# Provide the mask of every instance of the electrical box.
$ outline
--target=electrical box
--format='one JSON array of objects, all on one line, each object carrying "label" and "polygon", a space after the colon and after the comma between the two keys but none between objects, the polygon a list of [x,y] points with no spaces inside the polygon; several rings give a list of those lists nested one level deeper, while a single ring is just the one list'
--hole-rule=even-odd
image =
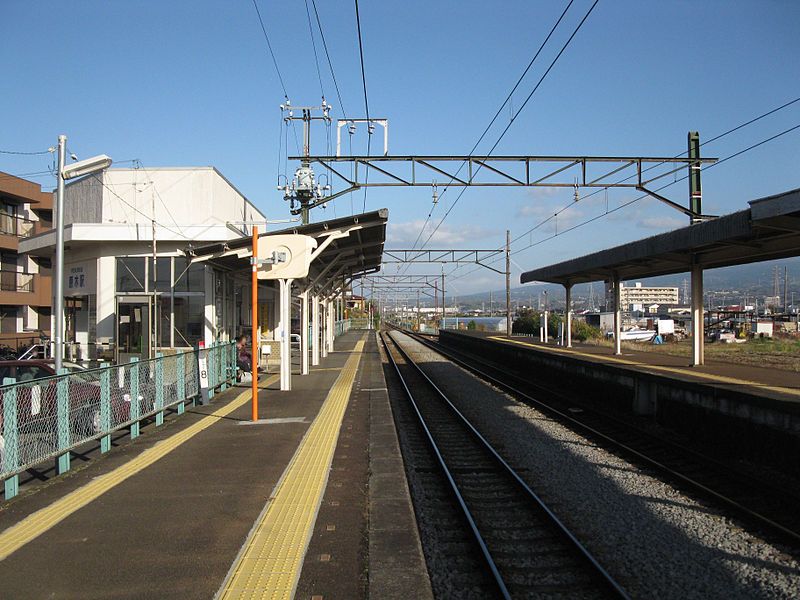
[{"label": "electrical box", "polygon": [[277,261],[273,264],[259,264],[257,275],[258,279],[301,279],[307,277],[313,252],[317,245],[317,240],[309,236],[294,234],[283,234],[279,235],[259,237],[258,254],[258,260],[273,259]]}]

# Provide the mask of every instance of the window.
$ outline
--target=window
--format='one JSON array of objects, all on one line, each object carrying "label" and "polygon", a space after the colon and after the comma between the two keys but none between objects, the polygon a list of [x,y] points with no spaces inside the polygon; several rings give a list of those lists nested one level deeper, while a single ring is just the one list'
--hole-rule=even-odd
[{"label": "window", "polygon": [[175,282],[173,288],[175,292],[188,292],[205,293],[205,267],[201,264],[190,264],[187,258],[180,257],[175,257]]},{"label": "window", "polygon": [[17,333],[17,327],[18,307],[14,306],[4,306],[0,308],[0,333]]},{"label": "window", "polygon": [[176,296],[174,299],[174,313],[175,347],[186,346],[194,347],[204,336],[204,327],[205,317],[204,313],[205,305],[205,300],[204,296],[199,295],[195,296]]},{"label": "window", "polygon": [[116,263],[116,289],[117,293],[140,293],[145,292],[145,270],[146,259],[143,257],[118,257]]},{"label": "window", "polygon": [[[168,257],[159,257],[157,260],[156,285],[156,292],[169,292],[172,290],[171,281],[171,264],[172,258]],[[152,267],[152,259],[150,259],[151,269]]]}]

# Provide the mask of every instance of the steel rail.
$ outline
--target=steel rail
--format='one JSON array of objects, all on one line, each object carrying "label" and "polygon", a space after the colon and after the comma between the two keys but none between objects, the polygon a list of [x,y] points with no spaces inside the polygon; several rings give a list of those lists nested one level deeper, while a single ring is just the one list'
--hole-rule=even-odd
[{"label": "steel rail", "polygon": [[[442,470],[470,528],[483,557],[503,598],[510,600],[511,596],[503,579],[468,507],[442,455],[424,418],[421,413],[412,393],[407,384],[393,356],[386,339],[388,337],[401,354],[405,356],[396,342],[392,337],[382,332],[380,336],[387,356],[395,370],[422,428],[439,465]],[[409,359],[405,359],[410,363]]]},{"label": "steel rail", "polygon": [[[541,400],[534,397],[511,384],[488,373],[484,370],[465,360],[457,358],[455,354],[473,357],[466,353],[445,349],[439,343],[435,343],[415,333],[404,331],[409,336],[490,383],[523,399],[527,403],[557,418],[571,427],[579,430],[635,458],[645,464],[736,511],[766,527],[785,540],[795,545],[800,545],[800,533],[789,528],[725,495],[681,472],[649,456]],[[729,466],[688,448],[653,435],[611,416],[591,411],[601,418],[614,421],[615,425],[635,430],[638,435],[645,436],[663,446],[669,446],[674,450],[727,470],[732,471]],[[553,391],[525,380],[515,374],[497,367],[489,367],[505,376],[509,376],[529,386],[534,386],[550,394],[557,394]],[[735,473],[736,477],[754,479],[744,474]]]},{"label": "steel rail", "polygon": [[[398,343],[391,336],[387,336],[404,359],[427,383],[453,415],[471,432],[474,437],[488,452],[507,475],[511,477],[547,518],[547,522],[556,529],[576,552],[590,564],[594,573],[618,597],[629,598],[626,592],[538,495],[524,481],[465,416],[458,409],[445,394]],[[387,353],[408,395],[440,463],[466,514],[476,536],[480,536],[473,519],[467,508],[454,480],[448,469],[432,435],[397,365],[387,347]],[[492,565],[492,572],[500,576],[482,537],[480,537],[482,550]],[[385,347],[387,342],[382,337]]]}]

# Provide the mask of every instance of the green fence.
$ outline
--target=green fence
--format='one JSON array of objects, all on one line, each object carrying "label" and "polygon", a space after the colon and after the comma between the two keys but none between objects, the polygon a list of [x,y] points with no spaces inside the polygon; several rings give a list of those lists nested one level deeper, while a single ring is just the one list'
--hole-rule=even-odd
[{"label": "green fence", "polygon": [[[58,474],[70,469],[70,451],[92,439],[99,439],[101,452],[111,450],[111,432],[128,427],[132,438],[139,437],[142,420],[154,418],[156,426],[163,424],[166,410],[173,410],[182,415],[188,402],[194,404],[202,392],[202,383],[207,375],[209,397],[234,383],[236,371],[236,347],[234,343],[224,343],[205,349],[165,356],[95,369],[60,373],[51,377],[17,381],[4,379],[0,391],[0,478],[5,481],[5,500],[18,495],[19,473],[48,460],[55,459]],[[199,369],[200,357],[206,360],[206,373],[202,375]]]}]

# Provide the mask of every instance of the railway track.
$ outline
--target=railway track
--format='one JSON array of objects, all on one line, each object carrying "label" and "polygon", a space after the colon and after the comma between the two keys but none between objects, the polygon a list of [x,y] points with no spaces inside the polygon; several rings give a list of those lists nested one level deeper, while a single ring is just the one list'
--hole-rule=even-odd
[{"label": "railway track", "polygon": [[404,333],[489,383],[509,393],[521,401],[544,412],[578,433],[588,437],[603,447],[617,451],[628,459],[691,492],[725,509],[742,521],[756,527],[766,537],[787,546],[792,554],[800,553],[800,516],[796,508],[800,503],[800,497],[785,488],[753,476],[727,464],[645,430],[624,419],[589,408],[575,399],[549,387],[533,382],[519,374],[491,363],[485,356],[480,357],[441,346],[427,338],[406,332]]},{"label": "railway track", "polygon": [[[557,516],[508,464],[390,335],[382,332],[381,338],[388,358],[398,376],[423,433],[419,437],[428,447],[461,513],[460,518],[473,543],[472,556],[478,556],[486,575],[480,584],[485,587],[475,595],[483,597],[488,593],[501,598],[583,598],[628,597],[621,587]],[[414,448],[412,454],[423,453],[422,449]],[[451,589],[460,596],[467,594]]]}]

